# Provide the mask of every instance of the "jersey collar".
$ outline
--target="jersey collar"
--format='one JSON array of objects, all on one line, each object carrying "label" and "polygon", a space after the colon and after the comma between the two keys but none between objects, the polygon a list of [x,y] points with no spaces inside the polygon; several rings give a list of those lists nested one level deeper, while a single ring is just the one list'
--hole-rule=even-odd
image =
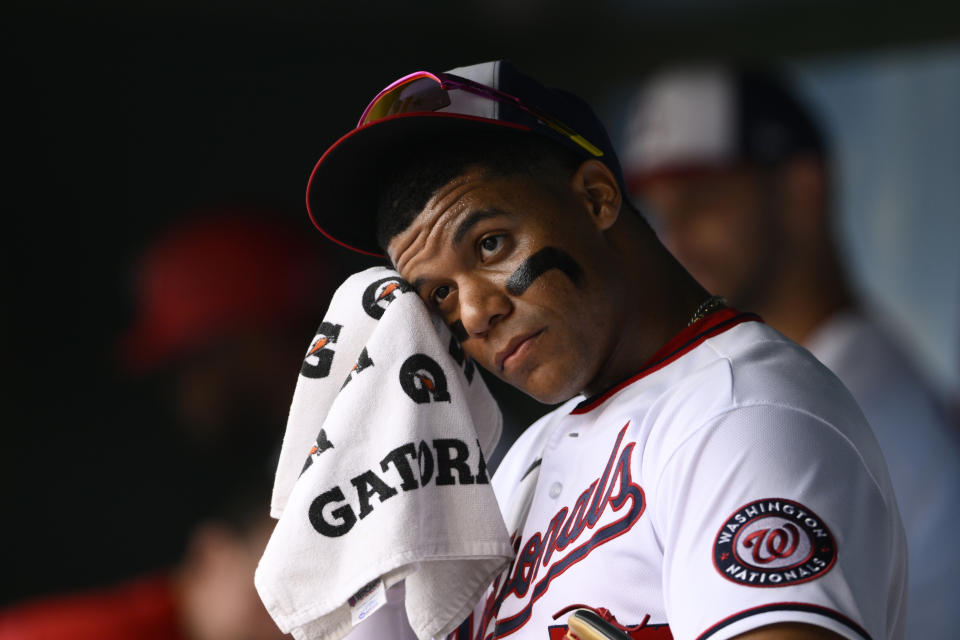
[{"label": "jersey collar", "polygon": [[680,331],[648,359],[638,373],[606,390],[588,398],[576,405],[570,414],[581,414],[589,412],[599,406],[622,389],[666,366],[695,348],[707,339],[723,332],[741,323],[749,321],[762,321],[760,317],[753,313],[744,313],[728,307],[712,313]]}]

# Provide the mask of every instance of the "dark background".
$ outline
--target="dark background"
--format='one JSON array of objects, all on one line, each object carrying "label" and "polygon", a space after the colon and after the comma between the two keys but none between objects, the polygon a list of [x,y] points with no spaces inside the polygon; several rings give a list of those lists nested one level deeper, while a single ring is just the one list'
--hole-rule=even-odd
[{"label": "dark background", "polygon": [[351,128],[366,102],[381,86],[415,69],[441,70],[486,59],[510,58],[535,77],[593,98],[657,64],[678,59],[721,56],[757,61],[793,60],[946,43],[960,38],[960,7],[957,3],[793,2],[682,0],[674,2],[491,0],[484,2],[190,2],[16,3],[3,10],[5,137],[4,208],[4,337],[2,493],[2,603],[40,593],[106,583],[169,563],[180,551],[187,514],[178,505],[190,482],[169,473],[175,454],[162,434],[165,418],[154,393],[116,372],[115,339],[133,319],[130,266],[151,236],[174,221],[211,206],[254,205],[273,211],[316,238],[317,248],[337,261],[344,273],[364,265],[327,244],[313,231],[302,205],[307,175],[324,148]]}]

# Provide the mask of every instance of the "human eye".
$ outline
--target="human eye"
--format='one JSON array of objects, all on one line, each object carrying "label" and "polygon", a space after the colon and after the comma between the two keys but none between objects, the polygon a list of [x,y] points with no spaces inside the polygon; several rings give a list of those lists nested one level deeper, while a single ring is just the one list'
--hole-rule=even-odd
[{"label": "human eye", "polygon": [[501,234],[497,235],[490,235],[483,238],[478,242],[478,249],[481,259],[485,259],[493,256],[502,248],[505,241],[505,236]]},{"label": "human eye", "polygon": [[450,293],[450,286],[445,285],[434,288],[429,295],[429,301],[436,306],[440,306]]}]

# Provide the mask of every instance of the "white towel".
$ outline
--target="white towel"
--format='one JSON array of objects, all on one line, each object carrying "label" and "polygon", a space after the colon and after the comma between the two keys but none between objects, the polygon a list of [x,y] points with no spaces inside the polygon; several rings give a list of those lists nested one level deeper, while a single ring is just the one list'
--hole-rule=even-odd
[{"label": "white towel", "polygon": [[259,594],[278,626],[299,640],[335,640],[344,637],[382,591],[405,578],[407,617],[420,639],[446,635],[466,618],[493,578],[514,556],[485,467],[484,456],[493,450],[503,425],[500,411],[475,368],[441,321],[430,315],[420,299],[394,271],[379,267],[351,276],[336,292],[318,333],[311,342],[294,395],[276,477],[270,513],[279,520],[256,571],[255,581]]}]

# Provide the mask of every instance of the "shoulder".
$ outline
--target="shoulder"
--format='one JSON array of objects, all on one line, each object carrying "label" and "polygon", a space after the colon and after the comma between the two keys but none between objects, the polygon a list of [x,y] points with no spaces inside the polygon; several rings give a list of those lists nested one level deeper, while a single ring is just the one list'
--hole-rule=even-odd
[{"label": "shoulder", "polygon": [[862,466],[877,482],[883,493],[887,493],[886,467],[875,438],[857,403],[837,377],[806,350],[762,323],[745,323],[704,342],[702,347],[705,351],[652,402],[646,416],[649,432],[646,463],[661,471],[683,447],[707,445],[712,450],[736,457],[743,447],[759,447],[774,455],[786,455],[796,450],[798,438],[813,447],[812,452],[842,445],[860,458]]},{"label": "shoulder", "polygon": [[867,427],[854,399],[836,376],[805,349],[762,322],[745,322],[706,340],[696,349],[652,376],[632,392],[636,395],[647,394],[648,419],[669,425],[674,439],[684,439],[693,431],[719,417],[744,408],[760,405],[776,406],[812,416],[846,430],[859,431]]},{"label": "shoulder", "polygon": [[835,507],[839,514],[848,498],[868,494],[876,500],[878,512],[896,514],[893,492],[881,450],[859,406],[838,378],[810,353],[771,328],[759,323],[746,323],[704,343],[716,358],[704,358],[704,365],[671,388],[654,406],[646,459],[648,478],[658,487],[663,482],[676,487],[698,484],[709,493],[725,482],[729,491],[746,495],[762,487],[785,496],[793,489],[810,482],[809,491],[820,490],[844,498]]},{"label": "shoulder", "polygon": [[730,409],[760,405],[774,405],[806,414],[845,430],[861,431],[867,427],[858,405],[848,390],[835,374],[804,348],[768,326],[760,323],[749,323],[710,340],[707,344],[715,353],[718,358],[727,363]]}]

